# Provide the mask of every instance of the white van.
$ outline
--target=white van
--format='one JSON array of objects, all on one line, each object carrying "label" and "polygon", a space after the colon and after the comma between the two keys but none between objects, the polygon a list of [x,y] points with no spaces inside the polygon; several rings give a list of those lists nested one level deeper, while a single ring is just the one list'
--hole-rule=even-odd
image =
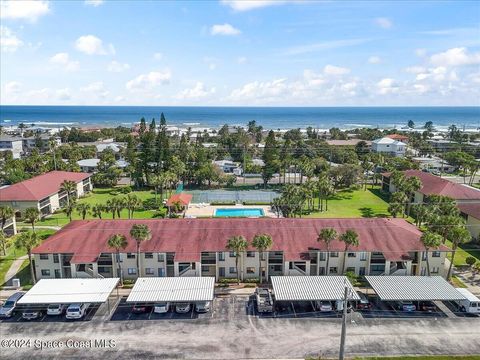
[{"label": "white van", "polygon": [[457,290],[466,298],[463,300],[456,301],[461,310],[467,313],[475,314],[479,314],[480,316],[480,299],[466,289],[464,288],[459,288],[455,289]]}]

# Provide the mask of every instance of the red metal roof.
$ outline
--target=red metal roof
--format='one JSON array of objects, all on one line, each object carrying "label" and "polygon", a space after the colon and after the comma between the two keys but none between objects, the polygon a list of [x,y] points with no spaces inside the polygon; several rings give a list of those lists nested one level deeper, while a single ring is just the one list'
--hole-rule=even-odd
[{"label": "red metal roof", "polygon": [[462,203],[458,204],[460,211],[464,213],[477,219],[480,219],[480,203],[476,202],[474,203]]},{"label": "red metal roof", "polygon": [[[175,252],[175,259],[182,261],[200,261],[201,251],[226,251],[225,246],[228,238],[235,235],[244,235],[249,242],[258,233],[269,233],[273,239],[272,251],[284,251],[285,260],[301,260],[309,249],[326,250],[325,244],[316,240],[320,229],[327,227],[333,227],[340,233],[353,228],[359,235],[360,245],[351,249],[351,251],[376,251],[384,253],[389,258],[401,258],[410,251],[422,251],[424,247],[420,241],[421,232],[414,226],[403,219],[377,218],[367,219],[358,218],[320,219],[219,219],[212,218],[208,219],[93,220],[73,221],[33,250],[33,253],[73,253],[77,259],[83,256],[93,258],[102,253],[111,253],[115,251],[107,246],[107,239],[113,234],[121,233],[127,237],[128,245],[124,252],[136,252],[135,241],[130,237],[129,232],[133,224],[145,224],[151,229],[152,239],[141,244],[141,252]],[[331,245],[331,251],[344,251],[344,243],[335,240]],[[441,250],[449,250],[445,246]],[[248,250],[255,250],[252,246]]]},{"label": "red metal roof", "polygon": [[0,189],[0,201],[39,201],[58,192],[61,184],[65,180],[69,180],[77,183],[93,175],[88,173],[60,171],[51,171],[51,172],[43,174],[21,182],[12,185],[2,189]]},{"label": "red metal roof", "polygon": [[391,135],[386,135],[386,137],[390,138],[395,140],[404,141],[409,139],[408,136],[397,134],[389,134]]},{"label": "red metal roof", "polygon": [[183,206],[187,206],[191,201],[192,200],[192,196],[191,194],[183,193],[184,192],[177,194],[173,194],[167,201],[166,205],[169,206],[171,206],[175,204],[175,203],[179,203]]},{"label": "red metal roof", "polygon": [[[426,195],[434,195],[432,194],[447,196],[457,200],[480,200],[480,190],[476,189],[452,182],[429,173],[418,170],[407,170],[403,172],[406,177],[416,176],[422,181],[422,187],[419,191]],[[389,177],[391,173],[384,173],[383,176]]]}]

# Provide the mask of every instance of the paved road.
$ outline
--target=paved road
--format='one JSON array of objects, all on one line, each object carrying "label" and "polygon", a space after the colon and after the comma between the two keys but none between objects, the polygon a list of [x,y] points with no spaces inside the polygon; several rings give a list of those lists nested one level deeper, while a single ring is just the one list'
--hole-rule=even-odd
[{"label": "paved road", "polygon": [[[223,305],[216,304],[214,317],[183,320],[161,320],[99,321],[95,320],[75,323],[55,322],[44,323],[28,322],[0,323],[0,338],[9,339],[68,340],[85,341],[99,339],[115,340],[115,349],[87,349],[35,350],[31,347],[20,349],[1,349],[0,358],[23,359],[32,355],[36,358],[56,358],[60,357],[79,358],[83,357],[109,359],[126,358],[163,358],[222,359],[243,358],[247,359],[284,358],[304,358],[308,356],[338,356],[339,339],[341,328],[340,319],[312,318],[263,318],[247,315],[245,297],[238,296],[223,300]],[[355,322],[349,322],[346,346],[347,355],[456,354],[480,354],[480,318],[448,318],[364,319],[358,314],[353,314]]]}]

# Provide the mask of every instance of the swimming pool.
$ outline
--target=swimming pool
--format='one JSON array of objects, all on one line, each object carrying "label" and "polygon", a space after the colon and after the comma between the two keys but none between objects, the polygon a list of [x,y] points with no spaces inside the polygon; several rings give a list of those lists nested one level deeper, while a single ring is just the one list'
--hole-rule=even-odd
[{"label": "swimming pool", "polygon": [[219,208],[215,210],[214,217],[261,217],[265,216],[264,211],[263,209],[259,208]]}]

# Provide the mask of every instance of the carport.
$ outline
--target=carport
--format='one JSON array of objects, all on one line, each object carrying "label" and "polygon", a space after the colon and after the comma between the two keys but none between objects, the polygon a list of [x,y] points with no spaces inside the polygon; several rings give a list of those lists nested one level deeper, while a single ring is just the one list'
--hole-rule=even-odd
[{"label": "carport", "polygon": [[214,291],[215,277],[149,277],[147,278],[138,278],[126,301],[128,303],[144,303],[167,302],[188,302],[190,303],[204,301],[212,301],[214,297]]},{"label": "carport", "polygon": [[293,303],[299,304],[307,302],[312,303],[318,301],[335,301],[344,299],[345,287],[348,287],[348,300],[359,300],[359,297],[347,277],[343,276],[272,276],[271,279],[273,287],[273,292],[275,297],[275,301],[280,302],[291,302],[296,317],[297,315]]},{"label": "carport", "polygon": [[109,299],[119,282],[119,278],[69,278],[65,279],[40,279],[18,302],[19,305],[33,306],[47,306],[51,304],[63,304],[65,305],[77,303],[87,303],[99,305],[106,303],[108,308],[108,312],[110,312],[110,303]]}]

